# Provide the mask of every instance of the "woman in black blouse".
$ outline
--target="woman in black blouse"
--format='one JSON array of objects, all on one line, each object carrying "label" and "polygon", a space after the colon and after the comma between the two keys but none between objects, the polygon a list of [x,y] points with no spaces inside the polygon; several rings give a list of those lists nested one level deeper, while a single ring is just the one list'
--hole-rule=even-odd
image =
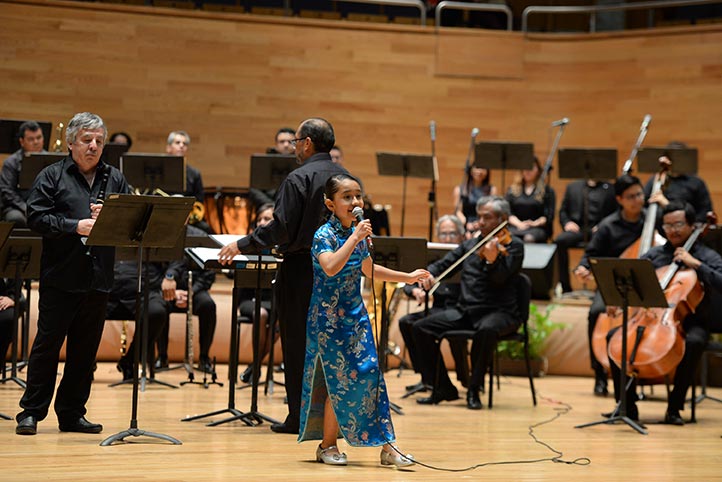
[{"label": "woman in black blouse", "polygon": [[540,181],[541,167],[537,158],[535,156],[533,167],[528,170],[521,170],[506,194],[506,198],[511,207],[511,216],[509,217],[510,231],[527,243],[545,243],[551,235],[554,217],[555,201],[555,194],[553,189]]}]

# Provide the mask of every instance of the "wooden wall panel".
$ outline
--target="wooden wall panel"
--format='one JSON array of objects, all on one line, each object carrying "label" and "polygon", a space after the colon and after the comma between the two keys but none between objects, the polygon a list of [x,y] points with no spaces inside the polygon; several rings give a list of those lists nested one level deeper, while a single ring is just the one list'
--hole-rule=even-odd
[{"label": "wooden wall panel", "polygon": [[[307,116],[326,116],[334,125],[350,170],[362,177],[375,202],[392,205],[392,230],[398,235],[401,209],[401,179],[378,177],[374,153],[378,151],[429,153],[428,120],[437,121],[439,166],[438,201],[440,215],[452,209],[451,190],[460,180],[472,126],[481,129],[478,139],[534,141],[540,159],[545,160],[553,136],[549,122],[565,116],[571,119],[561,146],[618,147],[620,166],[631,150],[644,114],[654,115],[646,145],[660,145],[677,138],[700,148],[700,174],[707,180],[717,207],[722,201],[719,161],[722,156],[722,124],[722,26],[706,26],[583,36],[536,36],[478,31],[457,32],[427,28],[278,18],[48,0],[0,1],[0,117],[66,121],[77,111],[90,110],[103,116],[111,130],[126,130],[134,137],[136,152],[161,152],[169,130],[185,129],[193,136],[189,160],[202,170],[206,187],[248,185],[249,156],[271,145],[277,127],[295,126]],[[429,181],[411,179],[407,191],[406,236],[427,234]],[[553,172],[551,179],[560,199],[565,185]],[[501,183],[501,173],[493,172],[493,182]],[[515,173],[506,173],[507,185]]]}]

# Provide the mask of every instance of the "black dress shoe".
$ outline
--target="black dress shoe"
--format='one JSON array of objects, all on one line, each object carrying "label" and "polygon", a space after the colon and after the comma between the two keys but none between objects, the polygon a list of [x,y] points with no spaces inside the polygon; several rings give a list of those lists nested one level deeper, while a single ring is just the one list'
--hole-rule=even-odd
[{"label": "black dress shoe", "polygon": [[100,424],[93,423],[89,421],[84,416],[74,421],[68,422],[67,421],[59,422],[59,428],[61,432],[70,432],[89,433],[93,433],[93,434],[102,432],[103,426]]},{"label": "black dress shoe", "polygon": [[116,366],[117,371],[122,372],[123,380],[133,380],[133,364],[129,358],[122,357]]},{"label": "black dress shoe", "polygon": [[33,416],[28,416],[18,422],[15,432],[19,435],[35,435],[37,432],[37,419]]},{"label": "black dress shoe", "polygon": [[290,425],[285,422],[281,423],[275,423],[271,424],[271,430],[276,433],[295,434],[299,434],[299,427]]},{"label": "black dress shoe", "polygon": [[482,403],[479,396],[479,390],[474,388],[470,388],[467,393],[466,399],[467,407],[472,410],[478,410],[482,409]]},{"label": "black dress shoe", "polygon": [[427,405],[437,404],[443,401],[453,401],[459,399],[458,391],[454,387],[453,390],[445,391],[440,390],[436,390],[432,391],[432,395],[428,397],[421,398],[416,400],[418,404]]},{"label": "black dress shoe", "polygon": [[665,412],[664,424],[667,424],[681,426],[685,424],[685,423],[678,410],[667,410],[666,414]]},{"label": "black dress shoe", "polygon": [[160,356],[155,360],[154,365],[155,370],[160,370],[169,368],[169,364],[167,356]]},{"label": "black dress shoe", "polygon": [[209,357],[200,357],[198,367],[200,370],[206,373],[210,374],[214,372],[212,364]]},{"label": "black dress shoe", "polygon": [[253,366],[249,365],[240,376],[240,381],[247,384],[251,382],[252,375],[253,371]]},{"label": "black dress shoe", "polygon": [[594,388],[594,396],[606,397],[608,394],[607,382],[606,378],[596,378]]}]

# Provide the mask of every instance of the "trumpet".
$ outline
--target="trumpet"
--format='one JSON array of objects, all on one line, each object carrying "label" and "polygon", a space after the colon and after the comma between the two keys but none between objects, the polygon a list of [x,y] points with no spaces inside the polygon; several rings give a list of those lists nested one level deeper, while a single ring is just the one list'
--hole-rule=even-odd
[{"label": "trumpet", "polygon": [[53,145],[53,151],[59,153],[63,151],[62,146],[62,141],[63,135],[64,125],[61,121],[56,128],[57,134],[57,138]]}]

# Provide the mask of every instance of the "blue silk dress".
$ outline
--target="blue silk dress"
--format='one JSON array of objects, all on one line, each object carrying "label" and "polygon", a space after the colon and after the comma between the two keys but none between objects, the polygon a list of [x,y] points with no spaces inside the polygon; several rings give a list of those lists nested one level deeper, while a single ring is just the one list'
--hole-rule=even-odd
[{"label": "blue silk dress", "polygon": [[353,232],[353,228],[344,228],[337,217],[333,216],[315,234],[312,250],[314,283],[307,321],[307,334],[300,422],[299,441],[323,439],[324,400],[329,396],[340,428],[340,433],[350,446],[379,446],[395,440],[389,409],[389,403],[384,378],[379,369],[378,358],[369,317],[362,300],[360,285],[362,262],[370,255],[365,242],[357,245],[345,266],[334,277],[327,276],[317,260],[320,253],[337,251]]}]

